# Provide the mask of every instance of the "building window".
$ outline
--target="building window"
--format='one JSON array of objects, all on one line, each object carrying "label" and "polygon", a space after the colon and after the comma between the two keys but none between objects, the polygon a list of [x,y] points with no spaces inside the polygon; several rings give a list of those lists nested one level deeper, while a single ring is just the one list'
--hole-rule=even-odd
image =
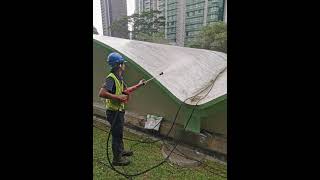
[{"label": "building window", "polygon": [[210,12],[214,12],[218,11],[219,8],[218,7],[214,7],[210,9],[213,10]]},{"label": "building window", "polygon": [[212,14],[211,16],[210,14],[210,19],[215,20],[219,19],[218,18],[218,16],[214,14]]}]

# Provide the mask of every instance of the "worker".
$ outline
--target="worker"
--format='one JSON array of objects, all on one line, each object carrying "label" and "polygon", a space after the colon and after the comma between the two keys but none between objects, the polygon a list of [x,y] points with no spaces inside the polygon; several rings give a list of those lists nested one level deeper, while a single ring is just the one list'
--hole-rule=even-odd
[{"label": "worker", "polygon": [[106,99],[106,113],[107,121],[111,124],[112,130],[112,145],[113,159],[112,164],[115,166],[125,166],[131,163],[125,156],[133,156],[133,151],[124,150],[123,137],[124,116],[125,112],[125,103],[128,102],[129,94],[128,92],[131,92],[135,90],[144,85],[145,80],[143,79],[136,85],[128,88],[124,82],[123,78],[123,74],[125,70],[125,62],[123,57],[119,53],[113,52],[108,55],[107,59],[107,63],[111,66],[111,72],[106,78],[105,82],[101,88],[99,93],[99,97]]}]

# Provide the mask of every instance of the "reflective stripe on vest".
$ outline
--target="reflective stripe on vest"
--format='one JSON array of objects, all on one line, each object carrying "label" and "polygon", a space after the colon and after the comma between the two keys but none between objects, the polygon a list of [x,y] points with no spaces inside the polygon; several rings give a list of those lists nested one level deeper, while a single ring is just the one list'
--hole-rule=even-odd
[{"label": "reflective stripe on vest", "polygon": [[[117,100],[110,99],[106,99],[106,108],[109,110],[118,111],[116,110],[123,111],[124,109],[124,105],[125,107],[124,103],[122,103]],[[112,73],[110,73],[107,77],[107,78],[109,77],[113,78],[114,81],[116,86],[116,90],[115,95],[121,95],[123,91],[123,81],[120,82],[116,76]]]}]

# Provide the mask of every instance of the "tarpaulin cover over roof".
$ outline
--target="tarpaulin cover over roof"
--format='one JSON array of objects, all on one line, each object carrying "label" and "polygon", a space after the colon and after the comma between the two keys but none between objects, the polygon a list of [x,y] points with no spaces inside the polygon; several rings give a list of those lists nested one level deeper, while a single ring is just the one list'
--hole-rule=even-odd
[{"label": "tarpaulin cover over roof", "polygon": [[[148,73],[159,81],[162,86],[163,86],[178,99],[184,102],[187,98],[191,97],[204,90],[200,95],[200,98],[207,94],[210,84],[215,83],[207,96],[198,103],[198,105],[204,104],[227,94],[227,55],[224,53],[200,49],[189,48],[167,45],[117,38],[97,35],[93,35],[93,39],[99,43],[108,46],[124,55],[146,71]],[[186,104],[194,105],[197,101],[187,100]],[[161,72],[165,73],[161,76],[158,76]]]}]

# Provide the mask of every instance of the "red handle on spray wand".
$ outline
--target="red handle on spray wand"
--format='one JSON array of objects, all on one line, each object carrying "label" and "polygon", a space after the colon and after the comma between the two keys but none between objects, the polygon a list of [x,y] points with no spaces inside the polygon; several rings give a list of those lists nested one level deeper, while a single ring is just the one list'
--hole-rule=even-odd
[{"label": "red handle on spray wand", "polygon": [[[124,103],[128,103],[129,97],[131,93],[132,93],[140,87],[147,84],[150,80],[154,79],[156,77],[152,77],[154,78],[151,78],[148,80],[141,83],[139,81],[139,83],[135,85],[125,89],[123,92],[123,94],[127,95],[128,97],[126,101],[124,101]],[[159,76],[163,75],[163,73],[162,71],[159,75]]]},{"label": "red handle on spray wand", "polygon": [[141,83],[137,84],[128,88],[126,88],[123,92],[123,94],[127,95],[129,97],[124,101],[122,102],[127,103],[128,103],[129,99],[129,98],[131,94],[132,93],[136,90],[143,85],[144,85],[144,83]]}]

